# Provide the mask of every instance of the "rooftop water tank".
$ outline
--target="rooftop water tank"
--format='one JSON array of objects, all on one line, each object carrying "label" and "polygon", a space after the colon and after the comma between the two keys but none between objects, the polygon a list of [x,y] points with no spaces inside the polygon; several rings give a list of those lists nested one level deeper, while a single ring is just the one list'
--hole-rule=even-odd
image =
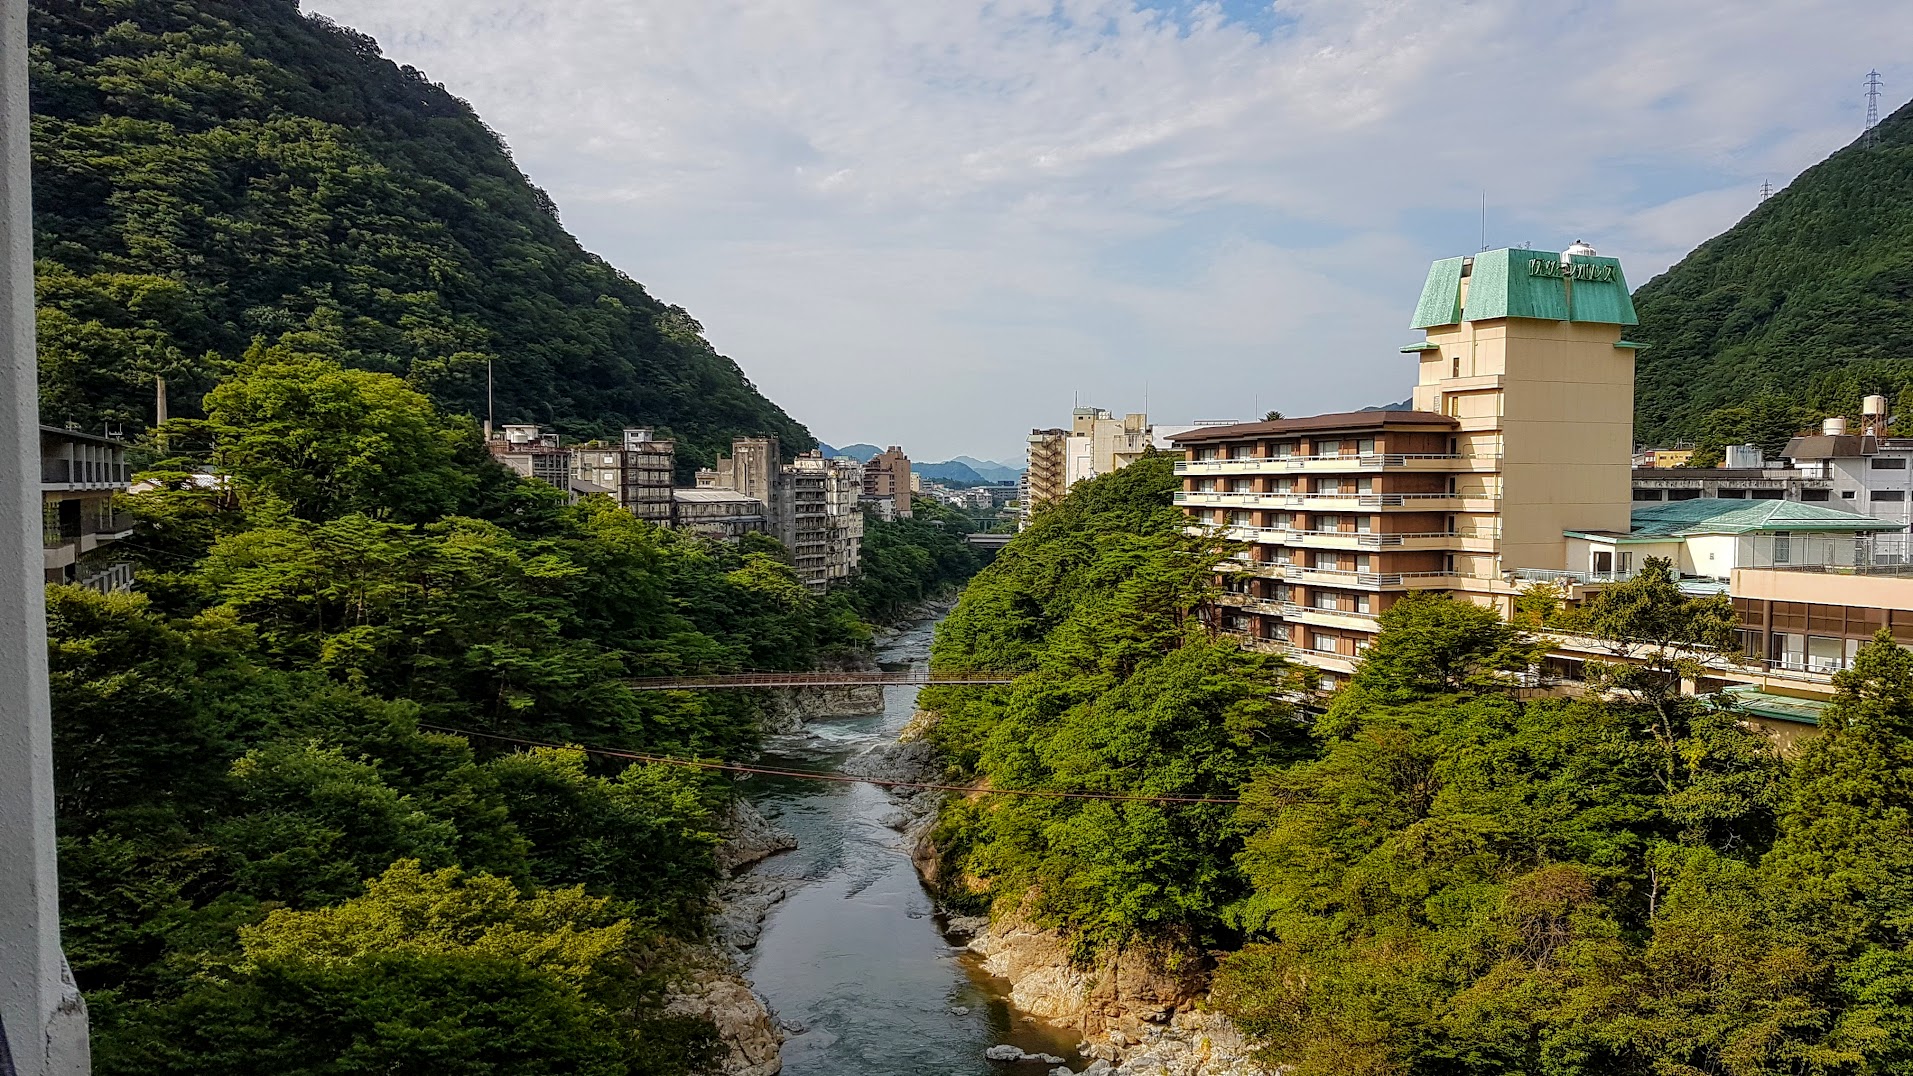
[{"label": "rooftop water tank", "polygon": [[1598,251],[1583,240],[1578,239],[1561,253],[1561,260],[1563,264],[1568,264],[1573,256],[1596,256]]},{"label": "rooftop water tank", "polygon": [[1765,465],[1761,448],[1754,444],[1729,445],[1725,448],[1723,466],[1734,469],[1760,469]]},{"label": "rooftop water tank", "polygon": [[1864,416],[1886,416],[1888,412],[1888,399],[1883,395],[1874,394],[1864,397],[1862,412]]},{"label": "rooftop water tank", "polygon": [[1841,436],[1847,433],[1847,421],[1845,417],[1830,417],[1823,420],[1822,427],[1822,434],[1828,436]]}]

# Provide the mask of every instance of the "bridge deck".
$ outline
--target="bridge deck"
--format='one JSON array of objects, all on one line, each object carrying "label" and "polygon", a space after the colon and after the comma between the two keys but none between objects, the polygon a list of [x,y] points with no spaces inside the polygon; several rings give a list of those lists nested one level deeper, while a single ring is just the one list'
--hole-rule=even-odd
[{"label": "bridge deck", "polygon": [[648,691],[855,686],[999,685],[1012,683],[1014,675],[992,673],[944,674],[921,670],[906,671],[746,673],[695,676],[638,678],[624,681],[634,690]]}]

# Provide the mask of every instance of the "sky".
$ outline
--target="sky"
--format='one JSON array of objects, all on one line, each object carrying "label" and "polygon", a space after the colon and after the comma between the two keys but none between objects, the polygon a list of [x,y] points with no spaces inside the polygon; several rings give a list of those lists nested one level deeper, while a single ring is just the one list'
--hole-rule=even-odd
[{"label": "sky", "polygon": [[1755,207],[1764,181],[1778,188],[1862,131],[1866,71],[1882,72],[1882,115],[1912,95],[1913,5],[1850,0],[1223,0],[402,0],[306,0],[305,8],[375,36],[390,59],[417,67],[476,108],[584,245],[695,317],[759,388],[828,443],[899,444],[918,461],[966,454],[1019,464],[1029,428],[1066,425],[1072,406],[1096,406],[1172,422],[1338,411],[1405,399],[1414,376],[1408,321],[1430,260],[1476,251],[1486,244],[1558,250],[1578,238],[1619,259],[1636,287]]}]

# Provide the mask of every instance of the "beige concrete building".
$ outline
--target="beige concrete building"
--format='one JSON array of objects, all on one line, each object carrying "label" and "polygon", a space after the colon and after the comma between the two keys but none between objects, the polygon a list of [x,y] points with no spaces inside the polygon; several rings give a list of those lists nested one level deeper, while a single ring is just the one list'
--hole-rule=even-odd
[{"label": "beige concrete building", "polygon": [[910,460],[899,447],[893,445],[864,464],[862,472],[862,497],[869,501],[888,502],[887,518],[909,518],[912,513],[913,474]]},{"label": "beige concrete building", "polygon": [[1177,435],[1186,489],[1176,497],[1202,524],[1252,544],[1231,567],[1226,626],[1323,669],[1325,689],[1346,678],[1376,629],[1375,617],[1403,592],[1416,588],[1450,591],[1510,613],[1513,599],[1530,580],[1570,571],[1568,532],[1626,532],[1630,525],[1634,345],[1622,335],[1636,321],[1619,263],[1579,244],[1563,253],[1504,248],[1434,264],[1412,323],[1426,338],[1402,349],[1418,361],[1412,411],[1352,413],[1204,428]]},{"label": "beige concrete building", "polygon": [[1134,461],[1153,447],[1153,434],[1146,414],[1131,413],[1118,418],[1108,411],[1096,408],[1077,408],[1072,413],[1072,422],[1066,445],[1065,491],[1076,484],[1114,471]]}]

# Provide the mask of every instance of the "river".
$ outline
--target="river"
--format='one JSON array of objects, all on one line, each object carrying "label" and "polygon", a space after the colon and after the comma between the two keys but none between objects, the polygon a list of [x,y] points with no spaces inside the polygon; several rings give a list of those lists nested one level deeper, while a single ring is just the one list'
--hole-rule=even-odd
[{"label": "river", "polygon": [[[944,937],[932,901],[914,870],[903,836],[893,826],[900,813],[889,795],[877,787],[759,776],[746,783],[747,794],[763,813],[799,838],[799,847],[763,862],[755,870],[802,881],[767,919],[746,974],[780,1019],[797,1030],[782,1048],[784,1076],[971,1076],[1048,1071],[1041,1063],[1003,1064],[983,1059],[987,1046],[1007,1042],[1032,1053],[1059,1054],[1074,1066],[1077,1036],[1023,1017],[1007,1005],[1008,983],[982,972],[976,958]],[[763,758],[773,768],[837,771],[853,756],[896,737],[915,709],[916,687],[889,687],[882,714],[815,721],[802,730],[770,739]],[[935,621],[923,621],[886,640],[877,656],[884,669],[902,669],[926,661]]]}]

